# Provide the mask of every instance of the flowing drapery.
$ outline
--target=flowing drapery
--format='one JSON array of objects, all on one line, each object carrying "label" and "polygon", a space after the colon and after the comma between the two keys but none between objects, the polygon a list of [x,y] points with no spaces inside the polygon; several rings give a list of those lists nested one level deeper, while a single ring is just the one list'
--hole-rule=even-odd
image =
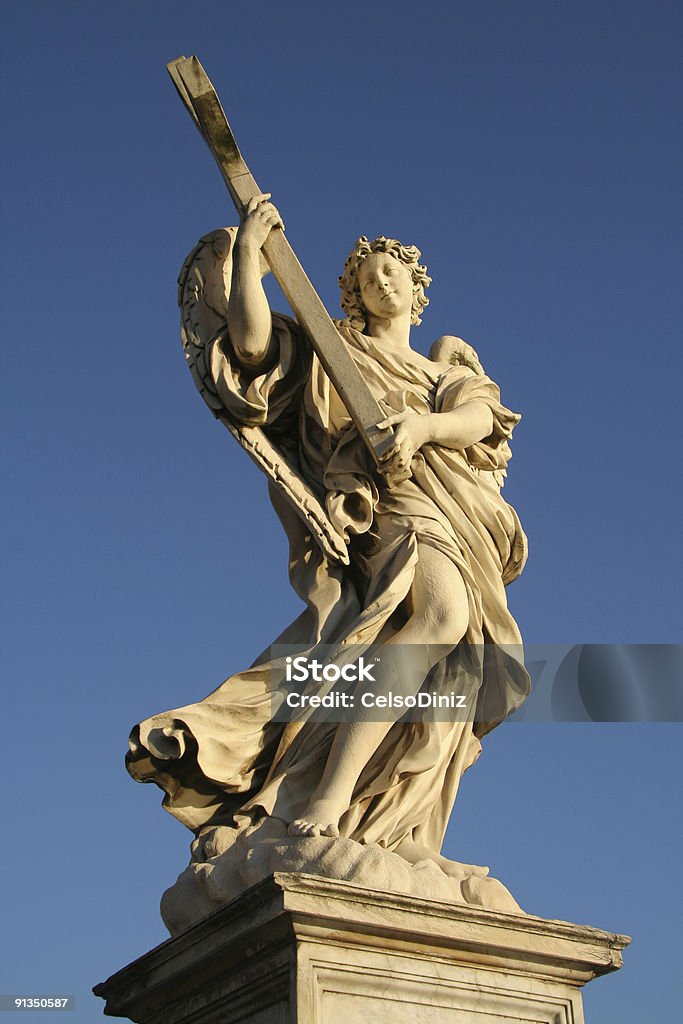
[{"label": "flowing drapery", "polygon": [[[468,630],[457,650],[431,672],[423,685],[431,690],[475,688],[475,721],[397,721],[359,776],[351,806],[340,822],[340,834],[393,849],[408,837],[438,852],[462,773],[479,754],[479,738],[523,701],[529,680],[518,659],[522,639],[507,606],[504,587],[522,571],[527,546],[517,515],[501,496],[498,481],[510,457],[509,439],[519,417],[501,404],[498,388],[489,378],[466,367],[435,363],[410,350],[396,353],[341,322],[337,329],[385,412],[447,412],[473,400],[484,401],[493,412],[492,434],[463,452],[433,445],[415,455],[410,479],[389,487],[382,481],[328,377],[293,321],[274,315],[278,357],[263,373],[247,372],[232,356],[227,332],[217,337],[210,351],[211,376],[226,413],[237,423],[261,426],[323,500],[331,522],[348,540],[352,563],[347,568],[326,558],[298,515],[271,484],[271,497],[289,538],[291,582],[307,608],[276,641],[314,650],[316,645],[378,645],[398,628],[422,545],[434,546],[451,560],[464,579],[468,603]],[[229,678],[203,701],[150,718],[132,730],[128,766],[135,779],[155,782],[166,791],[164,806],[195,832],[206,824],[248,822],[264,814],[290,821],[302,815],[325,766],[336,723],[304,719],[284,724],[273,719],[274,703],[284,670],[268,648],[252,667]]]}]

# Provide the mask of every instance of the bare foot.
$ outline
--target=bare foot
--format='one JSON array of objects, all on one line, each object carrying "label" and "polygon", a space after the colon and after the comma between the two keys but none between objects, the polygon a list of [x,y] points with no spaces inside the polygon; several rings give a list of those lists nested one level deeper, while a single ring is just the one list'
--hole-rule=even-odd
[{"label": "bare foot", "polygon": [[488,867],[462,863],[449,859],[409,838],[405,838],[394,851],[414,865],[424,861],[430,861],[437,865],[446,875],[461,881],[469,877],[476,877],[485,878],[489,871]]},{"label": "bare foot", "polygon": [[335,838],[339,837],[338,822],[342,812],[333,800],[315,800],[308,807],[304,817],[293,820],[288,828],[288,835],[293,836],[321,836]]},{"label": "bare foot", "polygon": [[440,855],[434,860],[444,873],[449,876],[461,880],[472,877],[486,878],[490,869],[487,867],[453,861]]}]

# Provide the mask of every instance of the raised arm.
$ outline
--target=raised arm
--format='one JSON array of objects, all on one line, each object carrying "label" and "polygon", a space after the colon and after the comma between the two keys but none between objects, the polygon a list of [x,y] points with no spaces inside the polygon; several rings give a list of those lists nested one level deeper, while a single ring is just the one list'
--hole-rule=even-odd
[{"label": "raised arm", "polygon": [[241,220],[236,239],[233,254],[232,280],[228,306],[228,326],[231,342],[237,359],[246,367],[256,370],[267,364],[272,359],[273,347],[271,313],[263,287],[260,263],[260,250],[271,229],[284,227],[276,207],[269,202],[270,192],[251,199]]}]

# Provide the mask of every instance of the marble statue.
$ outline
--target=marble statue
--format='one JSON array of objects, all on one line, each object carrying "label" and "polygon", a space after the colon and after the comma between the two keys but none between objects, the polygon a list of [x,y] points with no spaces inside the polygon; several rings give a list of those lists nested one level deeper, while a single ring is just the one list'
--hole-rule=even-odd
[{"label": "marble statue", "polygon": [[[410,346],[411,325],[419,324],[430,280],[417,248],[386,237],[358,239],[339,278],[344,319],[335,321],[337,344],[348,352],[382,412],[377,428],[388,440],[374,456],[348,409],[354,399],[333,385],[309,334],[297,318],[271,312],[262,285],[269,239],[284,232],[282,220],[268,193],[256,193],[242,206],[239,228],[218,229],[201,239],[184,264],[179,281],[183,347],[194,379],[206,403],[268,476],[270,497],[289,539],[291,584],[304,603],[303,613],[248,668],[230,677],[202,701],[151,717],[132,730],[127,765],[133,778],[161,786],[166,809],[196,834],[190,866],[166,896],[161,910],[171,931],[179,930],[275,870],[295,870],[520,912],[507,890],[481,867],[449,861],[439,852],[461,777],[480,755],[482,737],[520,705],[529,691],[517,625],[507,607],[505,587],[522,572],[527,542],[515,511],[502,497],[511,434],[520,417],[501,404],[498,387],[486,375],[474,350],[460,338],[441,337],[426,358]],[[302,710],[284,722],[273,717],[274,700],[282,686],[284,662],[273,654],[275,644],[315,653],[324,648],[326,661],[342,663],[347,651],[378,651],[374,687],[404,697],[454,688],[471,696],[472,714],[423,718],[388,712],[382,721],[360,709],[344,720],[329,720]]]}]

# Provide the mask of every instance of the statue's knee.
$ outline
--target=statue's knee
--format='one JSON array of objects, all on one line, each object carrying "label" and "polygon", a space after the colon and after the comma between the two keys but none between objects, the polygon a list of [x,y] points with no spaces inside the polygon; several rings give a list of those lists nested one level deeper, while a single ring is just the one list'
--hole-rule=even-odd
[{"label": "statue's knee", "polygon": [[428,642],[452,650],[459,642],[466,631],[468,622],[467,610],[456,604],[451,604],[444,601],[440,601],[435,603],[429,611]]}]

